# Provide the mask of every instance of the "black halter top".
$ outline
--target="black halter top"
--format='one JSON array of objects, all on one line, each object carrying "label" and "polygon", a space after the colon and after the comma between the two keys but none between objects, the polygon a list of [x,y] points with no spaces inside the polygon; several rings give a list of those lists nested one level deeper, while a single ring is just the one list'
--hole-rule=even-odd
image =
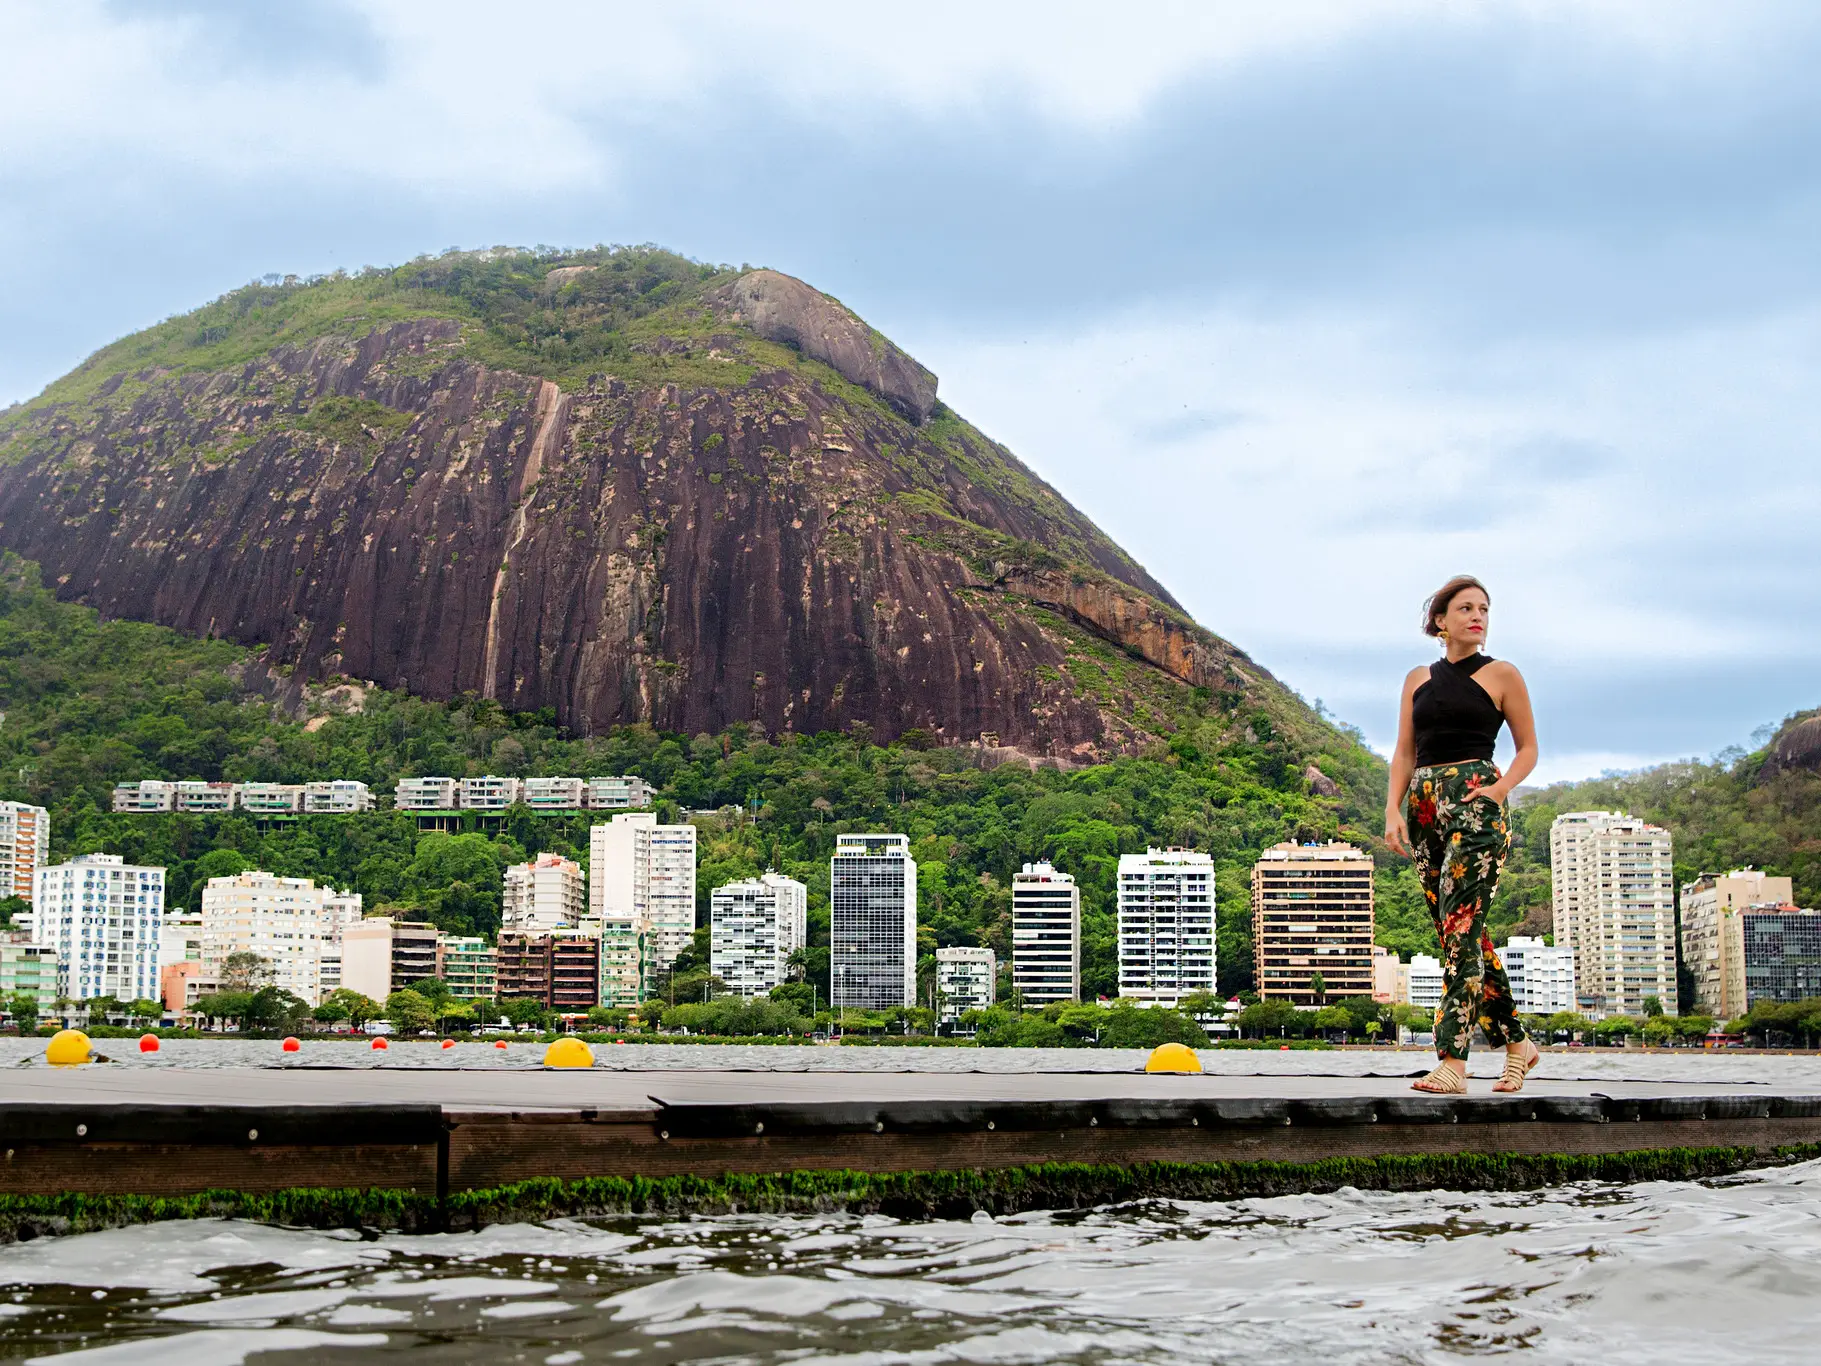
[{"label": "black halter top", "polygon": [[1442,657],[1430,666],[1430,677],[1413,694],[1412,711],[1417,767],[1427,767],[1454,761],[1490,760],[1505,716],[1487,692],[1472,676],[1492,658],[1478,651],[1455,664]]}]

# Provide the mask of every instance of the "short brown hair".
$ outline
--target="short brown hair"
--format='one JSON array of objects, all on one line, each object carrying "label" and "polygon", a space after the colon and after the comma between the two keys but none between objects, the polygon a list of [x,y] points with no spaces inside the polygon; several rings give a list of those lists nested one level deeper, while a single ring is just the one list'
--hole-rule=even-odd
[{"label": "short brown hair", "polygon": [[1470,588],[1477,588],[1490,599],[1489,592],[1477,577],[1462,574],[1454,576],[1427,599],[1424,605],[1422,628],[1425,634],[1434,637],[1441,635],[1441,629],[1436,623],[1436,617],[1445,615],[1454,597],[1464,590]]}]

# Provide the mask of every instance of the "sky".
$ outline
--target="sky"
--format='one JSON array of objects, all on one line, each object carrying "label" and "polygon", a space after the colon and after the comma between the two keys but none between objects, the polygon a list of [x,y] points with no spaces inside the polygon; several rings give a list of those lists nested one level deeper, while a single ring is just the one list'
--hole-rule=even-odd
[{"label": "sky", "polygon": [[1808,4],[1410,0],[1094,3],[567,3],[371,0],[0,0],[0,404],[28,398],[102,344],[263,275],[394,264],[449,247],[656,242],[705,261],[771,265],[837,296],[937,372],[947,403],[1010,447],[1110,533],[1200,620],[1385,751],[1403,672],[1435,655],[1418,629],[1422,597],[1453,572],[1478,573],[1492,590],[1491,652],[1522,667],[1538,707],[1542,782],[1717,752],[1821,700],[1821,251],[1821,9]]}]

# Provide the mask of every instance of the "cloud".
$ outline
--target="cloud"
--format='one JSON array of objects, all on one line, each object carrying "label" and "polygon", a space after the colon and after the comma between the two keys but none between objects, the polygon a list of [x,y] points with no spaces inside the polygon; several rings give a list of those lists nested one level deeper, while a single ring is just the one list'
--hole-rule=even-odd
[{"label": "cloud", "polygon": [[102,343],[261,274],[395,262],[452,244],[659,241],[706,259],[773,264],[835,293],[942,375],[944,396],[1049,476],[1212,626],[1385,743],[1385,687],[1424,647],[1409,632],[1414,603],[1447,571],[1474,567],[1493,581],[1499,640],[1561,704],[1561,753],[1669,755],[1710,749],[1813,697],[1821,560],[1805,528],[1821,514],[1813,375],[1821,356],[1821,16],[1803,5],[1312,0],[1274,4],[1154,3],[1138,22],[1101,4],[854,6],[823,0],[765,6],[542,4],[357,0],[287,5],[69,3],[0,9],[0,181],[0,402],[27,396]]}]

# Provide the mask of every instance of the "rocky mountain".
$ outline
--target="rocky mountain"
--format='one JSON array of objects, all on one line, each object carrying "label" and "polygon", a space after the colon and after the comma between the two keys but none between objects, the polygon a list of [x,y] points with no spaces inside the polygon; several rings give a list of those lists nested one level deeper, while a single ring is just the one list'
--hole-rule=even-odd
[{"label": "rocky mountain", "polygon": [[300,682],[347,675],[443,699],[473,692],[520,711],[546,708],[581,733],[637,720],[692,734],[753,720],[772,730],[822,731],[866,723],[881,740],[923,729],[938,743],[982,743],[1077,763],[1137,749],[1170,732],[1191,707],[1331,737],[1332,731],[1239,649],[1193,623],[1164,588],[1022,462],[940,404],[937,377],[831,298],[779,272],[706,267],[652,248],[452,254],[392,270],[256,284],[106,348],[36,399],[0,415],[0,546],[39,562],[57,594],[119,616],[266,647],[271,668]]}]

